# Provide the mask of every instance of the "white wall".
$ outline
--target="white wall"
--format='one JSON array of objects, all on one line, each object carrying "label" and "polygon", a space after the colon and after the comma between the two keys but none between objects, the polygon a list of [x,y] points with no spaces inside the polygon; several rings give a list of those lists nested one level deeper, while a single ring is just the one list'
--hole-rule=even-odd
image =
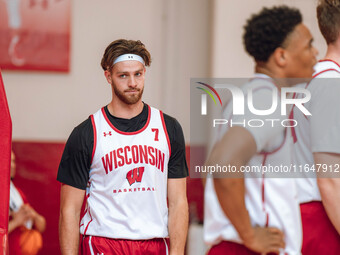
[{"label": "white wall", "polygon": [[189,142],[189,77],[194,76],[204,77],[208,75],[208,62],[199,60],[209,58],[209,0],[145,0],[141,1],[131,0],[103,0],[99,1],[87,0],[74,0],[72,4],[71,31],[71,71],[67,73],[2,71],[13,123],[13,139],[19,140],[48,140],[64,141],[75,126],[85,119],[92,113],[110,101],[111,91],[105,80],[100,65],[100,61],[105,47],[112,41],[119,38],[139,39],[144,43],[151,53],[153,61],[151,66],[147,71],[146,85],[144,95],[144,101],[177,118],[180,122],[184,130],[187,142]]},{"label": "white wall", "polygon": [[323,57],[325,53],[325,43],[319,31],[316,16],[316,4],[317,0],[256,0],[258,1],[244,0],[233,1],[225,0],[214,0],[213,15],[212,57],[212,77],[227,77],[231,78],[244,77],[251,77],[254,71],[254,63],[250,56],[245,52],[242,41],[243,29],[247,19],[254,13],[259,12],[264,6],[268,7],[285,4],[300,9],[303,16],[304,22],[310,30],[315,40],[314,46],[320,51],[319,57]]},{"label": "white wall", "polygon": [[[302,11],[305,21],[315,38],[315,46],[319,49],[321,58],[325,51],[325,45],[317,26],[315,14],[316,0],[240,0],[236,1],[224,0],[103,0],[99,1],[87,0],[73,0],[72,5],[71,30],[71,71],[67,73],[3,71],[3,76],[13,122],[13,138],[23,140],[53,140],[62,141],[66,140],[73,127],[85,119],[92,113],[110,101],[110,88],[104,78],[100,65],[101,56],[106,46],[112,41],[119,38],[138,39],[144,42],[151,53],[153,62],[147,73],[144,101],[177,118],[183,127],[187,143],[190,142],[190,125],[189,92],[190,78],[217,77],[250,77],[253,72],[253,61],[244,51],[242,40],[243,26],[252,13],[259,11],[264,6],[286,4],[297,7]],[[208,137],[203,137],[199,143],[204,144]]]}]

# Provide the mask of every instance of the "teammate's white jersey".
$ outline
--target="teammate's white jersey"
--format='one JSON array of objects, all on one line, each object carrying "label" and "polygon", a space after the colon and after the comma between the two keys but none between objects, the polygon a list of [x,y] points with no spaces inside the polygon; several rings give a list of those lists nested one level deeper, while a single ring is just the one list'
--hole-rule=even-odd
[{"label": "teammate's white jersey", "polygon": [[[295,182],[293,178],[267,178],[267,174],[257,173],[245,173],[245,203],[253,226],[264,226],[276,227],[283,231],[285,238],[286,248],[283,252],[293,255],[300,254],[302,239],[302,235],[300,213],[297,197],[297,191]],[[292,141],[290,131],[279,124],[273,126],[267,125],[260,128],[245,127],[253,136],[256,142],[257,148],[257,154],[248,162],[248,166],[273,165],[271,166],[291,165]],[[204,236],[205,240],[209,245],[213,245],[225,240],[241,243],[242,242],[236,230],[222,210],[215,192],[212,178],[208,178],[206,183],[205,194],[205,205]],[[272,104],[272,91],[275,86],[269,79],[269,77],[265,76],[268,79],[254,79],[242,87],[244,94],[247,94],[247,89],[252,88],[256,109],[269,109]],[[242,119],[277,119],[282,120],[287,118],[287,116],[281,116],[279,109],[269,116],[259,116],[246,112],[244,116],[232,116],[231,111],[232,105],[230,102],[223,114],[224,119],[231,119],[237,122],[242,122]],[[227,132],[228,126],[221,133],[220,138]]]},{"label": "teammate's white jersey", "polygon": [[80,230],[82,234],[106,237],[111,238],[139,240],[157,238],[163,238],[168,236],[168,218],[167,195],[168,165],[171,149],[162,112],[149,106],[148,120],[146,124],[140,131],[127,133],[117,130],[108,119],[103,108],[91,116],[93,126],[95,126],[94,152],[89,177],[89,183],[86,191],[87,197],[87,203],[86,212],[81,221]]},{"label": "teammate's white jersey", "polygon": [[[299,123],[295,129],[297,138],[297,142],[294,144],[295,154],[294,164],[308,167],[304,169],[310,169],[313,165],[317,168],[314,164],[313,152],[323,152],[340,153],[340,137],[339,133],[340,127],[340,103],[339,99],[340,91],[340,66],[334,62],[329,60],[325,60],[317,63],[314,67],[315,71],[313,80],[305,86],[311,93],[311,100],[303,105],[313,116],[306,116],[295,107],[294,110],[294,119]],[[302,174],[302,178],[297,179],[299,200],[302,203],[313,201],[321,201],[320,193],[317,185],[316,172],[310,171]]]},{"label": "teammate's white jersey", "polygon": [[[10,195],[9,206],[10,210],[14,212],[18,212],[22,205],[24,205],[24,201],[20,193],[11,180],[10,183]],[[33,223],[32,219],[25,221],[25,227],[28,229],[32,229]]]}]

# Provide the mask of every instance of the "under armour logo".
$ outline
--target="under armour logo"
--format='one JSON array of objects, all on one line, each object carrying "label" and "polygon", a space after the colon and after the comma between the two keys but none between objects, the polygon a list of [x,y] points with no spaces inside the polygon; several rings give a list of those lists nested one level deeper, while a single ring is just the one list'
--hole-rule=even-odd
[{"label": "under armour logo", "polygon": [[108,134],[110,137],[112,134],[112,132],[111,131],[107,132],[109,133],[103,132],[105,138]]},{"label": "under armour logo", "polygon": [[99,253],[101,254],[97,253],[97,255],[104,255],[104,253]]}]

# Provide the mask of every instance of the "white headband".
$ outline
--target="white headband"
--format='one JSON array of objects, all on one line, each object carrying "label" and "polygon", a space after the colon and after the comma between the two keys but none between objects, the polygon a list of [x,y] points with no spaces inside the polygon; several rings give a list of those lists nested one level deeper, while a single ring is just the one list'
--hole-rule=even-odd
[{"label": "white headband", "polygon": [[123,54],[116,58],[116,59],[113,63],[113,65],[119,62],[125,61],[132,60],[138,61],[144,65],[145,65],[145,63],[143,59],[143,58],[138,55],[134,54]]}]

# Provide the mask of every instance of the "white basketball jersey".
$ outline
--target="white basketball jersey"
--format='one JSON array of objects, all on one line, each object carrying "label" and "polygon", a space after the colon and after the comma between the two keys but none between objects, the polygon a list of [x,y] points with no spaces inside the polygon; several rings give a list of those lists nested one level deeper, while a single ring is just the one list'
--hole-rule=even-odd
[{"label": "white basketball jersey", "polygon": [[[300,213],[297,197],[297,190],[295,182],[293,178],[268,178],[266,173],[263,174],[261,173],[245,173],[245,203],[251,220],[252,226],[271,227],[277,227],[284,233],[285,239],[286,247],[282,254],[296,255],[300,254],[302,239],[302,235]],[[266,166],[270,165],[274,166],[287,165],[291,165],[292,142],[290,130],[282,127],[278,127],[265,130],[258,129],[254,130],[248,129],[252,134],[259,148],[258,143],[265,143],[260,150],[248,163],[249,166]],[[223,211],[216,195],[212,178],[208,178],[206,182],[205,193],[205,205],[204,236],[207,244],[213,245],[225,240],[241,243],[242,242],[236,230]],[[271,82],[263,80],[253,80],[244,86],[241,90],[246,91],[250,87],[259,92],[268,91],[274,86]],[[228,111],[230,113],[231,103],[227,107],[223,117],[228,118]],[[266,96],[265,100],[273,100]],[[257,139],[262,137],[267,137],[264,139]],[[227,131],[225,130],[222,135]]]},{"label": "white basketball jersey", "polygon": [[[295,107],[294,109],[294,118],[298,123],[295,129],[297,138],[297,141],[294,145],[295,155],[294,164],[298,166],[306,166],[310,169],[314,164],[313,152],[329,152],[340,153],[339,142],[334,138],[338,137],[338,132],[339,124],[334,123],[334,121],[338,121],[338,117],[332,118],[330,113],[334,113],[339,112],[339,106],[334,105],[334,102],[338,102],[338,96],[340,92],[340,88],[330,87],[326,87],[326,84],[320,84],[319,78],[340,78],[340,68],[338,64],[329,60],[317,62],[314,68],[315,69],[314,78],[309,84],[303,86],[311,92],[311,100],[303,105],[311,112],[312,116],[305,116],[300,110]],[[317,183],[316,172],[309,171],[308,173],[301,173],[302,178],[297,178],[299,201],[302,203],[313,201],[321,201],[321,197]],[[335,130],[334,135],[330,135],[330,131],[325,129],[321,124],[328,123],[328,126]],[[318,120],[313,122],[313,127],[311,127],[311,118],[318,118]],[[323,100],[321,93],[328,93],[325,96],[327,101]]]},{"label": "white basketball jersey", "polygon": [[95,132],[93,159],[89,175],[89,180],[86,192],[87,198],[87,204],[85,214],[81,220],[80,231],[83,234],[119,239],[139,240],[157,238],[163,238],[168,236],[168,218],[167,195],[168,165],[171,149],[162,111],[148,106],[148,121],[141,130],[134,132],[121,132],[111,124],[103,108],[93,115],[91,117]]},{"label": "white basketball jersey", "polygon": [[[9,208],[14,212],[18,212],[22,205],[23,207],[24,203],[24,202],[22,197],[20,193],[13,183],[14,182],[10,181],[10,195]],[[33,221],[31,220],[27,220],[25,223],[25,227],[28,229],[32,229],[33,223]]]}]

